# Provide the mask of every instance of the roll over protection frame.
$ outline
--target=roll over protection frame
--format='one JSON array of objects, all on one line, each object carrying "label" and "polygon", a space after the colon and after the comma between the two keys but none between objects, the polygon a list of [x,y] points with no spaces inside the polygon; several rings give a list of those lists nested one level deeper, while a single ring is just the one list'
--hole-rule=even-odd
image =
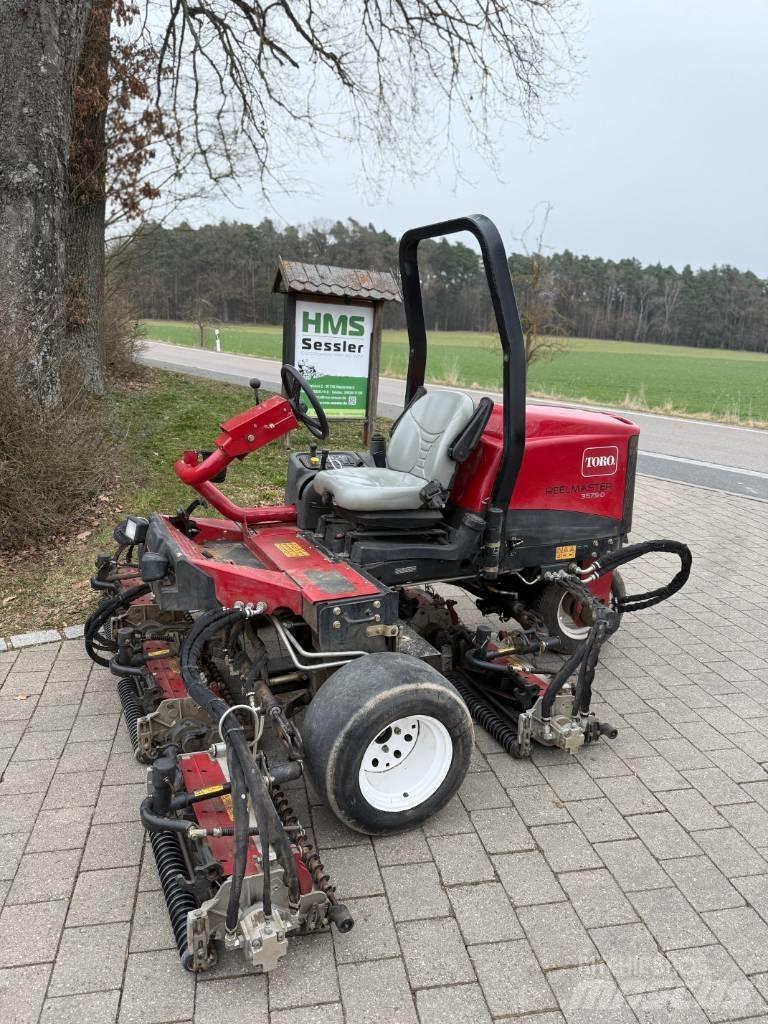
[{"label": "roll over protection frame", "polygon": [[504,402],[503,435],[504,453],[494,485],[492,504],[507,511],[522,461],[525,443],[526,375],[525,342],[504,246],[496,226],[484,215],[472,215],[408,230],[402,236],[399,249],[399,262],[405,314],[410,346],[405,400],[407,405],[424,384],[427,354],[427,340],[417,253],[419,243],[423,240],[466,231],[472,234],[479,243],[501,343],[503,358],[502,376]]}]

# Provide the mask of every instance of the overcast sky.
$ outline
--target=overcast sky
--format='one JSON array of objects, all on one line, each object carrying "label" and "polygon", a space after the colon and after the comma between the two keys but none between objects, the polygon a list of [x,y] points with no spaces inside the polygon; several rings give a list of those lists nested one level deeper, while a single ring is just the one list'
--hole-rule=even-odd
[{"label": "overcast sky", "polygon": [[[468,167],[475,184],[454,186],[454,173],[448,161],[426,182],[393,181],[385,201],[371,202],[355,184],[355,164],[333,152],[314,166],[310,179],[316,194],[306,197],[274,197],[277,218],[293,224],[351,216],[398,234],[407,227],[472,212],[484,212],[496,221],[510,249],[542,202],[553,205],[545,240],[548,247],[610,258],[635,256],[644,261],[699,266],[727,263],[768,275],[768,0],[582,0],[587,23],[582,45],[585,60],[574,92],[550,112],[558,123],[545,141],[533,142],[515,128],[501,128],[506,180],[502,183],[469,156]],[[217,200],[195,211],[194,224],[223,217],[254,222],[276,212],[242,194],[235,205]]]}]

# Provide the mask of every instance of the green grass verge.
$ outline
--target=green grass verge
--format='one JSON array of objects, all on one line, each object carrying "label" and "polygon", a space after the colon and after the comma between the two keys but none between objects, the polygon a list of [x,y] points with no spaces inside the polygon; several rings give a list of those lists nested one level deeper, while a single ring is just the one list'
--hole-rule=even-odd
[{"label": "green grass verge", "polygon": [[[533,365],[528,376],[530,394],[755,425],[768,425],[768,355],[744,352],[588,339],[562,339],[563,352]],[[436,383],[493,389],[499,388],[501,357],[496,335],[464,332],[432,332],[429,337],[428,379]],[[279,327],[255,325],[223,325],[220,329],[224,351],[280,359],[283,333]],[[384,331],[380,372],[385,376],[405,377],[408,351],[405,331]],[[178,344],[196,345],[200,337],[196,325],[170,321],[146,321],[146,337]],[[213,347],[212,331],[206,331],[206,347]]]},{"label": "green grass verge", "polygon": [[[83,622],[94,605],[94,594],[89,585],[97,552],[113,550],[112,526],[127,514],[146,514],[152,511],[172,512],[191,501],[195,494],[175,477],[171,465],[186,448],[208,448],[219,432],[218,425],[246,408],[250,396],[239,386],[159,371],[149,371],[141,382],[118,388],[109,396],[113,425],[112,436],[102,439],[101,444],[118,446],[120,471],[110,488],[96,499],[95,507],[76,517],[69,536],[59,538],[44,549],[24,551],[18,555],[0,555],[0,637],[34,629],[61,627]],[[237,503],[250,505],[282,503],[287,454],[283,438],[231,466],[223,489]],[[331,439],[333,447],[361,448],[361,427],[350,424],[333,424]],[[310,436],[302,429],[292,434],[293,446],[306,449]]]}]

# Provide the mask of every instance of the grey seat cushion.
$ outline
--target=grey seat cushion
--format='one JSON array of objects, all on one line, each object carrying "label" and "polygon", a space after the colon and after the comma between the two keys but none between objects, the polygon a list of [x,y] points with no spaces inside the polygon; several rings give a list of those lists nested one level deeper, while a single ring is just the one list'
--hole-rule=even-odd
[{"label": "grey seat cushion", "polygon": [[355,511],[382,511],[419,509],[422,505],[421,491],[426,484],[435,481],[447,492],[450,487],[456,466],[447,453],[451,444],[468,423],[474,411],[474,403],[469,396],[460,392],[431,391],[421,397],[406,410],[395,428],[387,450],[387,468],[361,467],[322,471],[314,477],[314,489],[319,494],[331,494],[339,507]]},{"label": "grey seat cushion", "polygon": [[426,482],[420,477],[386,468],[364,467],[351,467],[346,469],[320,471],[313,480],[316,493],[331,493],[336,504],[345,509],[356,511],[415,510],[422,506],[421,492]]}]

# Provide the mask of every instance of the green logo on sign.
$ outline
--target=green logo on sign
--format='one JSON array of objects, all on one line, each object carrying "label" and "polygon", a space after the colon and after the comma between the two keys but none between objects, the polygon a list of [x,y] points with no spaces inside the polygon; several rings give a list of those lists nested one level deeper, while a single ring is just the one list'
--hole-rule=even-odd
[{"label": "green logo on sign", "polygon": [[313,315],[304,310],[302,318],[302,333],[311,332],[315,334],[327,334],[360,337],[364,335],[365,318],[361,316],[348,316],[344,314],[334,318],[333,314],[316,312]]}]

